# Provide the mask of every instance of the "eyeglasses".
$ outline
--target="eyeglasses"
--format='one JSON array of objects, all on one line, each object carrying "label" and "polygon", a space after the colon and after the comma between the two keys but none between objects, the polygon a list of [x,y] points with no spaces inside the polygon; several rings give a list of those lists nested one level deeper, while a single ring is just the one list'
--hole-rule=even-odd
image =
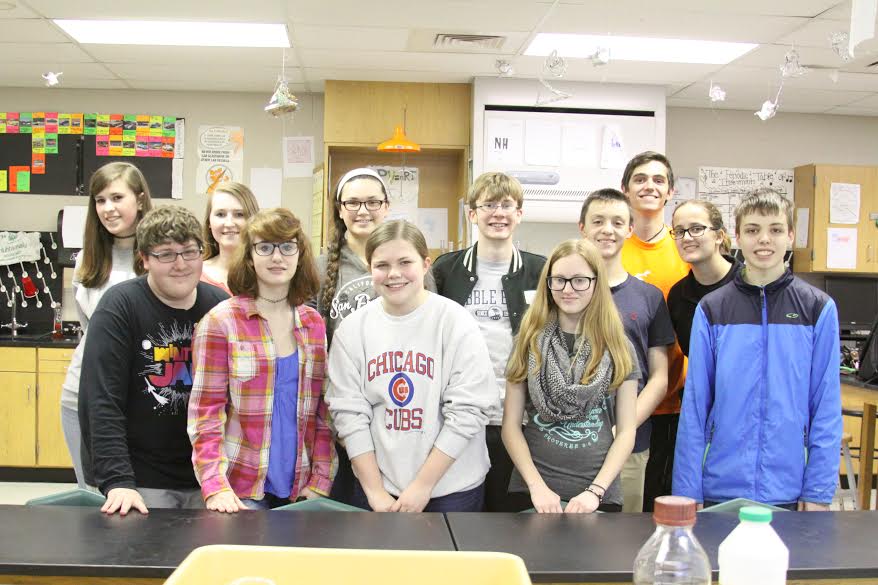
[{"label": "eyeglasses", "polygon": [[357,212],[364,206],[369,211],[376,211],[380,209],[382,205],[386,203],[386,201],[380,200],[369,200],[365,201],[351,200],[346,200],[339,203],[347,210]]},{"label": "eyeglasses", "polygon": [[682,239],[687,233],[693,238],[702,237],[707,229],[717,231],[717,228],[696,224],[687,228],[677,227],[671,230],[670,233],[671,237],[676,240]]},{"label": "eyeglasses", "polygon": [[493,202],[491,203],[485,203],[481,205],[476,206],[476,208],[488,213],[493,213],[500,209],[504,212],[509,212],[518,209],[518,205],[513,202],[507,202],[499,203]]},{"label": "eyeglasses", "polygon": [[581,292],[589,290],[591,287],[593,282],[597,280],[597,277],[584,277],[584,276],[569,278],[549,276],[551,277],[547,277],[547,283],[550,290],[557,291],[563,291],[568,282],[574,291]]},{"label": "eyeglasses", "polygon": [[201,247],[196,248],[188,248],[181,252],[175,252],[168,250],[156,253],[157,252],[147,252],[148,255],[154,257],[159,263],[171,263],[175,262],[178,256],[182,257],[184,261],[192,261],[201,257],[203,251]]},{"label": "eyeglasses", "polygon": [[277,243],[267,242],[260,242],[252,245],[257,255],[262,256],[269,256],[273,255],[275,249],[279,249],[282,256],[294,256],[298,251],[298,245],[296,241],[292,241],[288,242]]}]

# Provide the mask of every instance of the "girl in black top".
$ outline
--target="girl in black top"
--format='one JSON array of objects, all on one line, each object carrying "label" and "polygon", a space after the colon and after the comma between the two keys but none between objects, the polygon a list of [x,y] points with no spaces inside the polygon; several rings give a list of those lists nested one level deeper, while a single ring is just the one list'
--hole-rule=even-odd
[{"label": "girl in black top", "polygon": [[670,289],[667,300],[672,322],[682,351],[688,357],[692,322],[697,304],[707,294],[730,282],[741,265],[730,253],[731,240],[723,223],[722,215],[715,205],[708,201],[693,199],[679,205],[673,213],[671,235],[674,239],[681,258],[692,266],[689,274],[678,282]]}]

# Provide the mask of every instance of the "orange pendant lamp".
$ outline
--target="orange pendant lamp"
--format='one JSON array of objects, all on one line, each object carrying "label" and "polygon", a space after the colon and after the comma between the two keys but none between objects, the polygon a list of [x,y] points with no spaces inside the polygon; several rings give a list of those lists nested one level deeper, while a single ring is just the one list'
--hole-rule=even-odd
[{"label": "orange pendant lamp", "polygon": [[388,140],[382,142],[377,146],[377,150],[381,152],[399,152],[403,153],[418,152],[421,150],[420,145],[412,141],[407,138],[404,131],[406,119],[407,109],[404,109],[404,121],[403,126],[396,126],[392,137]]}]

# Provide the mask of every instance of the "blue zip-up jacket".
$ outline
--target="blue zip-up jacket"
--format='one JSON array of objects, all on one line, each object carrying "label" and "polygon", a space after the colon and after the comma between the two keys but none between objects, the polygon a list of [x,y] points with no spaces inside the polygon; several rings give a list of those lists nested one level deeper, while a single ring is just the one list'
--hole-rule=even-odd
[{"label": "blue zip-up jacket", "polygon": [[839,368],[839,329],[836,305],[829,296],[786,271],[779,279],[761,288],[745,282],[740,271],[732,282],[705,296],[695,311],[690,346],[689,367],[677,437],[673,476],[673,493],[697,500],[719,502],[741,497],[773,505],[801,501],[830,504],[837,484],[842,423]]}]

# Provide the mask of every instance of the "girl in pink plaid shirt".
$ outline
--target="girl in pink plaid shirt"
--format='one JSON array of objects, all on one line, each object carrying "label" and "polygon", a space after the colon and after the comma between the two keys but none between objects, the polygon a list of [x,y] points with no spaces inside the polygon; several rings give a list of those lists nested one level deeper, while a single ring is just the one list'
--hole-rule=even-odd
[{"label": "girl in pink plaid shirt", "polygon": [[260,211],[247,224],[229,270],[228,285],[235,296],[214,307],[199,323],[193,343],[194,381],[189,403],[188,430],[193,447],[193,464],[208,509],[233,513],[245,508],[270,508],[303,498],[310,499],[327,496],[336,470],[336,455],[328,422],[328,411],[323,399],[326,348],[324,322],[317,312],[303,303],[317,293],[319,282],[310,246],[298,219],[287,210],[279,208]]}]

